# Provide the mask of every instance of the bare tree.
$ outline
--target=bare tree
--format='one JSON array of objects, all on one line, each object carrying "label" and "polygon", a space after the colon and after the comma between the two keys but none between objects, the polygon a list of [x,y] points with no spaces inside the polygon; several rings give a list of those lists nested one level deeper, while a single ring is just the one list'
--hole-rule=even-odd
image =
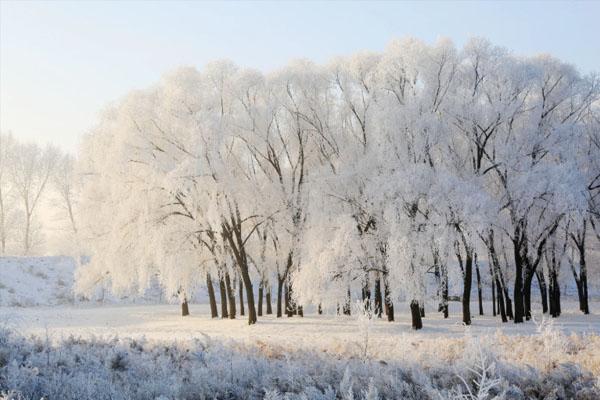
[{"label": "bare tree", "polygon": [[52,146],[48,146],[43,149],[35,144],[16,144],[13,149],[13,155],[14,159],[11,163],[11,179],[18,197],[19,197],[24,214],[24,230],[22,242],[22,250],[24,254],[29,254],[33,246],[32,237],[32,233],[34,218],[34,214],[39,205],[48,183],[55,169],[59,156],[58,150]]},{"label": "bare tree", "polygon": [[11,183],[9,173],[11,158],[14,150],[15,142],[11,135],[0,134],[0,254],[5,255],[10,233],[11,219],[13,216],[14,206],[14,202]]}]

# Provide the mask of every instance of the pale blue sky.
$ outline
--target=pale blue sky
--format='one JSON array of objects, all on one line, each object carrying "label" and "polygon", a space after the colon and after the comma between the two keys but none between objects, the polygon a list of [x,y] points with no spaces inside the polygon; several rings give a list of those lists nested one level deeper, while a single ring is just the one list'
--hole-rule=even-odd
[{"label": "pale blue sky", "polygon": [[102,107],[133,89],[147,86],[157,81],[164,72],[181,65],[200,66],[213,59],[228,58],[241,65],[270,70],[285,65],[291,58],[307,58],[324,63],[333,56],[365,49],[382,50],[393,37],[413,36],[431,42],[442,36],[451,38],[459,47],[471,36],[482,36],[519,54],[550,53],[577,66],[583,72],[600,71],[600,2],[302,2],[228,2],[224,3],[139,1],[133,2],[102,1],[92,2],[15,1],[0,0],[0,129],[23,139],[54,143],[68,150],[75,151],[79,136],[93,125]]}]

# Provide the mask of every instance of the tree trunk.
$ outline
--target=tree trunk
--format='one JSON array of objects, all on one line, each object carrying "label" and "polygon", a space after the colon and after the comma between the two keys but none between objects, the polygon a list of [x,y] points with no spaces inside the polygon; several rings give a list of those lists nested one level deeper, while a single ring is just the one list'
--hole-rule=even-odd
[{"label": "tree trunk", "polygon": [[587,315],[588,314],[590,313],[589,308],[588,284],[587,281],[587,273],[584,266],[582,270],[582,284],[583,288],[582,293],[583,291],[583,303],[581,308],[582,308],[583,313]]},{"label": "tree trunk", "polygon": [[220,298],[221,304],[221,314],[222,318],[228,318],[227,302],[227,298],[224,279],[222,277],[219,281]]},{"label": "tree trunk", "polygon": [[318,305],[318,315],[322,315],[323,311],[322,310],[322,305],[320,302]]},{"label": "tree trunk", "polygon": [[410,304],[411,315],[412,319],[412,327],[415,331],[423,328],[420,309],[419,302],[416,300],[412,300]]},{"label": "tree trunk", "polygon": [[582,283],[580,279],[576,279],[576,285],[578,296],[579,305],[580,311],[583,311],[583,288]]},{"label": "tree trunk", "polygon": [[222,221],[222,233],[224,238],[228,241],[229,247],[238,267],[238,271],[241,276],[240,283],[240,305],[243,307],[242,289],[241,284],[245,286],[247,296],[248,314],[248,325],[256,324],[257,319],[252,284],[249,273],[249,268],[248,259],[245,246],[246,241],[243,237],[242,228],[242,220],[236,203],[234,208],[230,203],[230,219]]},{"label": "tree trunk", "polygon": [[463,280],[464,289],[463,292],[462,304],[463,318],[463,322],[466,326],[471,324],[470,305],[470,299],[472,280],[472,274],[473,256],[470,250],[467,249],[466,253],[465,266]]},{"label": "tree trunk", "polygon": [[386,274],[384,274],[384,301],[385,311],[387,318],[388,322],[390,322],[394,321],[394,311],[393,302],[391,298],[391,296],[388,279]]},{"label": "tree trunk", "polygon": [[507,317],[512,320],[514,320],[514,316],[513,309],[512,301],[509,295],[508,288],[504,288],[504,296],[506,311]]},{"label": "tree trunk", "polygon": [[525,314],[525,308],[523,302],[523,263],[520,252],[520,245],[514,243],[515,274],[514,297],[514,323],[523,323]]},{"label": "tree trunk", "polygon": [[374,294],[375,298],[374,309],[375,314],[377,318],[381,318],[382,316],[382,300],[381,281],[378,275],[375,282]]},{"label": "tree trunk", "polygon": [[370,281],[368,273],[366,273],[362,291],[362,298],[363,304],[365,311],[370,311],[371,309],[371,296]]},{"label": "tree trunk", "polygon": [[188,305],[187,298],[184,297],[184,298],[181,304],[181,308],[182,316],[188,316],[189,314],[189,309]]},{"label": "tree trunk", "polygon": [[547,288],[543,272],[539,271],[536,271],[536,276],[538,283],[541,296],[542,303],[543,313],[544,314],[548,313],[548,297]]},{"label": "tree trunk", "polygon": [[514,319],[514,315],[512,309],[512,302],[509,295],[509,291],[507,286],[501,269],[498,263],[497,278],[498,278],[497,285],[499,288],[499,295],[503,295],[504,305],[506,309],[506,315],[510,320]]},{"label": "tree trunk", "polygon": [[490,228],[488,241],[486,242],[488,249],[490,268],[490,273],[492,281],[493,298],[495,290],[495,297],[497,301],[497,310],[495,306],[494,311],[500,314],[503,323],[507,322],[507,315],[505,305],[505,298],[508,299],[508,291],[505,292],[505,285],[499,260],[496,251],[494,241],[494,232]]},{"label": "tree trunk", "polygon": [[440,269],[441,275],[441,297],[442,303],[441,302],[442,310],[444,318],[449,318],[449,302],[448,273],[447,265],[441,265]]},{"label": "tree trunk", "polygon": [[560,299],[560,288],[558,283],[557,274],[554,262],[553,263],[552,270],[550,271],[549,282],[549,303],[550,315],[554,318],[559,317],[561,312]]},{"label": "tree trunk", "polygon": [[442,312],[443,308],[442,299],[441,301],[442,283],[441,278],[440,267],[434,253],[433,262],[434,260],[434,268],[433,272],[436,284],[436,296],[438,300],[438,312]]},{"label": "tree trunk", "polygon": [[240,312],[240,316],[245,316],[244,302],[243,287],[243,281],[241,277],[238,280],[238,288],[239,298]]},{"label": "tree trunk", "polygon": [[351,291],[349,287],[347,290],[347,296],[343,309],[343,314],[346,315],[351,315]]},{"label": "tree trunk", "polygon": [[286,314],[288,318],[293,317],[294,314],[294,310],[291,297],[292,296],[291,291],[291,287],[288,281],[286,279],[285,286],[285,302]]},{"label": "tree trunk", "polygon": [[533,278],[533,273],[531,273],[529,268],[526,268],[525,273],[525,277],[523,281],[523,289],[522,294],[523,292],[524,314],[525,318],[527,321],[531,319],[531,289]]},{"label": "tree trunk", "polygon": [[497,277],[496,280],[496,287],[498,288],[497,292],[498,308],[499,314],[500,312],[502,322],[504,323],[508,321],[505,306],[504,296],[501,288],[499,279]]},{"label": "tree trunk", "polygon": [[[579,301],[580,305],[580,309],[585,315],[589,314],[588,288],[587,277],[587,270],[585,254],[585,240],[583,239],[577,246],[579,253],[579,264],[580,268],[579,277],[579,285],[581,288],[578,292],[580,291]],[[585,236],[585,229],[584,234]]]},{"label": "tree trunk", "polygon": [[267,315],[271,315],[273,313],[272,309],[271,294],[271,284],[269,283],[267,283],[266,298],[266,313]]},{"label": "tree trunk", "polygon": [[478,298],[479,311],[479,315],[484,315],[483,306],[482,289],[481,276],[479,267],[477,259],[477,254],[475,253],[474,257],[474,261],[475,265],[477,282]]},{"label": "tree trunk", "polygon": [[262,280],[259,284],[258,295],[258,307],[257,312],[258,316],[262,316],[263,314],[263,283]]},{"label": "tree trunk", "polygon": [[229,307],[229,319],[235,319],[236,315],[236,301],[234,292],[229,274],[226,271],[225,276],[225,282]]},{"label": "tree trunk", "polygon": [[490,256],[488,261],[489,267],[489,269],[491,280],[492,306],[493,304],[492,311],[492,315],[495,317],[497,314],[497,310],[496,305],[497,307],[496,294],[495,275],[493,271],[493,269],[491,257]]},{"label": "tree trunk", "polygon": [[211,312],[211,318],[218,318],[218,312],[215,293],[211,277],[209,273],[207,273],[206,276],[206,280],[208,293],[209,297],[209,301]]},{"label": "tree trunk", "polygon": [[277,299],[277,318],[281,318],[282,316],[282,305],[283,287],[284,281],[285,279],[278,278]]},{"label": "tree trunk", "polygon": [[241,270],[241,272],[243,283],[246,290],[246,299],[248,311],[248,324],[251,325],[256,323],[257,321],[256,309],[255,306],[253,292],[253,288],[252,284],[247,268]]}]

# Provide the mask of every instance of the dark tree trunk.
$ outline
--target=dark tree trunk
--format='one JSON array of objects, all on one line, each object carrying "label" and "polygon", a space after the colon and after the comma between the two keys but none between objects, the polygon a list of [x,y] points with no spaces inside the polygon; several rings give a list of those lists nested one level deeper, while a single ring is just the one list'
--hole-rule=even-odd
[{"label": "dark tree trunk", "polygon": [[589,314],[589,307],[587,297],[587,279],[584,280],[580,271],[580,276],[578,280],[576,277],[576,283],[578,295],[579,305],[580,310],[585,314]]},{"label": "dark tree trunk", "polygon": [[496,306],[497,306],[496,294],[495,275],[493,271],[494,267],[493,268],[493,263],[491,259],[491,257],[489,257],[488,261],[491,280],[492,303],[493,307],[492,308],[492,315],[495,317],[497,314],[497,310]]},{"label": "dark tree trunk", "polygon": [[440,268],[441,276],[441,304],[442,308],[441,310],[445,319],[449,317],[449,301],[448,296],[449,298],[448,279],[448,270],[446,265],[442,265]]},{"label": "dark tree trunk", "polygon": [[236,301],[234,291],[232,286],[230,277],[228,273],[225,273],[225,283],[227,294],[228,301],[229,305],[229,319],[235,319],[236,315]]},{"label": "dark tree trunk", "polygon": [[524,315],[526,320],[529,321],[531,318],[531,288],[534,275],[528,266],[525,270],[525,276],[523,282],[523,297]]},{"label": "dark tree trunk", "polygon": [[514,316],[513,309],[512,301],[509,295],[508,288],[504,288],[504,296],[506,311],[507,317],[512,320],[514,320]]},{"label": "dark tree trunk", "polygon": [[351,315],[351,292],[349,287],[347,291],[347,296],[343,309],[343,314],[346,315]]},{"label": "dark tree trunk", "polygon": [[[554,318],[559,317],[561,312],[560,299],[560,288],[558,283],[557,274],[556,270],[552,269],[550,272],[549,281],[549,303],[550,315]],[[555,265],[553,262],[553,269]]]},{"label": "dark tree trunk", "polygon": [[524,319],[525,313],[523,290],[523,263],[521,255],[521,251],[520,246],[517,242],[513,241],[514,250],[515,272],[514,299],[514,323],[523,323]]},{"label": "dark tree trunk", "polygon": [[587,277],[587,268],[585,254],[585,246],[586,224],[584,220],[584,225],[583,233],[576,236],[572,235],[574,241],[579,254],[579,274],[577,274],[575,268],[571,265],[576,282],[578,291],[579,305],[580,310],[585,314],[589,314],[588,286]]},{"label": "dark tree trunk", "polygon": [[256,313],[256,309],[254,301],[253,288],[251,280],[249,275],[247,269],[242,271],[242,277],[245,289],[246,289],[246,299],[248,311],[248,320],[249,325],[256,323],[257,319]]},{"label": "dark tree trunk", "polygon": [[[521,271],[517,271],[516,281],[523,280],[522,285],[522,292],[515,291],[515,322],[518,322],[518,302],[521,302],[522,313],[520,318],[521,322],[523,313],[527,320],[531,319],[531,287],[534,274],[536,274],[537,268],[541,261],[548,238],[557,230],[559,220],[556,220],[542,239],[536,244],[535,257],[527,253],[527,237],[523,236],[520,240],[514,241],[515,247],[515,264],[520,265]],[[520,277],[524,272],[524,277]],[[520,250],[523,250],[522,254]],[[547,303],[546,308],[547,311]]]},{"label": "dark tree trunk", "polygon": [[476,272],[477,286],[478,295],[479,315],[484,315],[483,306],[482,289],[481,276],[479,267],[477,259],[477,255],[475,252],[474,256],[474,260]]},{"label": "dark tree trunk", "polygon": [[297,313],[299,317],[303,317],[304,316],[303,311],[303,307],[298,305],[296,308],[297,309]]},{"label": "dark tree trunk", "polygon": [[545,280],[544,275],[541,271],[536,271],[536,277],[538,281],[539,288],[541,296],[543,313],[544,314],[548,313],[548,297],[547,288]]},{"label": "dark tree trunk", "polygon": [[411,315],[412,319],[412,327],[415,331],[423,328],[420,309],[419,302],[416,300],[412,300],[410,304]]},{"label": "dark tree trunk", "polygon": [[211,317],[214,318],[218,318],[218,312],[216,298],[214,289],[212,281],[210,274],[207,273],[206,278],[207,288],[209,297],[209,301],[211,312]]},{"label": "dark tree trunk", "polygon": [[244,303],[243,286],[244,286],[243,283],[241,276],[238,280],[238,287],[239,299],[240,311],[240,315],[243,316],[245,315]]},{"label": "dark tree trunk", "polygon": [[473,256],[470,249],[467,249],[466,254],[463,282],[462,312],[463,316],[463,322],[466,326],[471,324],[470,303],[470,299],[472,280],[472,276]]},{"label": "dark tree trunk", "polygon": [[583,295],[583,303],[581,308],[582,308],[583,313],[587,315],[588,314],[590,313],[589,308],[589,302],[588,287],[587,276],[587,272],[584,265],[582,277]]},{"label": "dark tree trunk", "polygon": [[490,229],[488,238],[486,242],[488,250],[490,267],[490,271],[492,282],[493,298],[494,296],[494,290],[497,303],[497,311],[500,315],[503,323],[507,322],[507,315],[505,305],[505,299],[508,299],[508,290],[505,291],[505,285],[500,264],[494,242],[494,232]]},{"label": "dark tree trunk", "polygon": [[587,274],[584,266],[582,270],[582,286],[583,300],[580,308],[582,312],[586,315],[590,313],[589,308],[589,302],[587,278]]},{"label": "dark tree trunk", "polygon": [[322,310],[322,305],[320,302],[318,305],[318,315],[322,315],[323,311]]},{"label": "dark tree trunk", "polygon": [[294,313],[294,308],[292,302],[292,298],[291,287],[288,281],[286,281],[285,286],[285,298],[286,314],[288,318],[293,317]]},{"label": "dark tree trunk", "polygon": [[470,245],[464,233],[457,223],[456,228],[459,233],[460,233],[461,239],[465,252],[465,257],[464,264],[460,249],[460,245],[458,241],[455,242],[455,253],[462,272],[463,282],[463,293],[461,301],[462,303],[462,320],[464,325],[471,325],[470,300],[472,285],[473,259],[474,254],[473,249]]},{"label": "dark tree trunk", "polygon": [[583,311],[583,287],[581,283],[581,280],[577,279],[576,281],[576,285],[578,294],[579,305],[580,311]]},{"label": "dark tree trunk", "polygon": [[500,285],[498,278],[496,278],[496,286],[498,289],[497,294],[498,306],[498,310],[501,316],[501,319],[503,323],[507,322],[508,321],[505,306],[504,296],[501,288]]},{"label": "dark tree trunk", "polygon": [[370,281],[368,273],[365,275],[365,279],[363,285],[362,294],[362,298],[363,304],[365,311],[369,311],[371,308],[371,296]]},{"label": "dark tree trunk", "polygon": [[394,309],[393,302],[391,296],[391,292],[389,286],[389,282],[386,275],[384,273],[384,303],[385,311],[387,318],[388,322],[390,322],[394,321]]},{"label": "dark tree trunk", "polygon": [[222,277],[219,281],[220,296],[221,304],[221,314],[222,318],[228,318],[227,299],[225,284],[224,280]]},{"label": "dark tree trunk", "polygon": [[273,313],[272,309],[271,292],[271,284],[269,283],[267,283],[266,298],[266,313],[267,315],[271,315]]},{"label": "dark tree trunk", "polygon": [[263,282],[260,282],[258,292],[258,305],[257,312],[258,316],[262,316],[263,314]]},{"label": "dark tree trunk", "polygon": [[[506,316],[513,321],[514,317],[512,303],[509,294],[508,286],[504,278],[504,273],[503,275],[502,269],[498,261],[497,268],[497,277],[499,280],[499,294],[502,294],[504,296],[504,300],[506,311]],[[508,268],[508,261],[504,252],[504,255],[506,267]]]},{"label": "dark tree trunk", "polygon": [[282,303],[283,299],[282,300],[283,294],[283,287],[285,279],[279,278],[278,277],[277,298],[277,318],[281,318],[283,313],[282,307]]},{"label": "dark tree trunk", "polygon": [[374,309],[375,315],[379,318],[383,317],[382,316],[382,312],[383,304],[382,300],[381,281],[379,277],[379,275],[376,279],[375,283],[374,294],[375,298],[374,303]]},{"label": "dark tree trunk", "polygon": [[181,304],[181,308],[182,316],[188,316],[189,314],[189,310],[187,298],[184,297],[184,298]]},{"label": "dark tree trunk", "polygon": [[442,312],[443,310],[443,306],[441,298],[442,288],[442,283],[441,279],[440,266],[438,265],[438,261],[436,255],[435,257],[436,252],[433,252],[434,255],[433,259],[434,263],[434,267],[433,272],[436,284],[436,294],[438,301],[438,312]]},{"label": "dark tree trunk", "polygon": [[[238,271],[241,277],[240,282],[240,291],[242,282],[246,290],[248,310],[248,325],[256,324],[257,319],[252,284],[249,273],[249,269],[248,258],[246,252],[244,235],[242,231],[242,219],[238,208],[236,204],[229,204],[230,217],[222,222],[222,235],[227,241],[230,249],[236,261],[238,267]],[[241,306],[243,306],[242,296],[240,296]]]},{"label": "dark tree trunk", "polygon": [[513,321],[514,317],[512,306],[512,302],[510,298],[509,293],[508,287],[505,282],[503,274],[499,264],[498,263],[498,268],[497,272],[498,274],[497,279],[498,277],[497,285],[499,288],[499,295],[503,295],[504,305],[506,309],[506,316]]},{"label": "dark tree trunk", "polygon": [[[556,256],[556,245],[553,243],[546,251],[546,262],[548,269],[548,280],[549,312],[553,318],[560,316],[560,288],[558,282],[558,272],[559,268]],[[563,253],[566,249],[566,242],[563,248]]]}]

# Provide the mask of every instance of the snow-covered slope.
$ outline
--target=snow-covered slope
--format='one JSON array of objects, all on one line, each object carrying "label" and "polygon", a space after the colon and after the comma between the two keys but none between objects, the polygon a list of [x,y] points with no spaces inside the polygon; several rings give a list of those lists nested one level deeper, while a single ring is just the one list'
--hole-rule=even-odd
[{"label": "snow-covered slope", "polygon": [[[140,294],[132,293],[128,295],[117,296],[99,287],[95,295],[82,296],[74,293],[74,286],[76,263],[72,257],[64,256],[32,257],[14,257],[0,257],[0,306],[22,307],[41,306],[51,306],[61,304],[83,303],[120,304],[135,304],[178,303],[177,297],[166,296],[159,284],[155,282]],[[205,288],[199,288],[188,296],[191,301],[202,304],[208,300]]]},{"label": "snow-covered slope", "polygon": [[19,306],[52,305],[70,303],[74,301],[72,288],[76,264],[71,257],[59,256],[57,257],[0,257],[0,305],[7,306]]}]

